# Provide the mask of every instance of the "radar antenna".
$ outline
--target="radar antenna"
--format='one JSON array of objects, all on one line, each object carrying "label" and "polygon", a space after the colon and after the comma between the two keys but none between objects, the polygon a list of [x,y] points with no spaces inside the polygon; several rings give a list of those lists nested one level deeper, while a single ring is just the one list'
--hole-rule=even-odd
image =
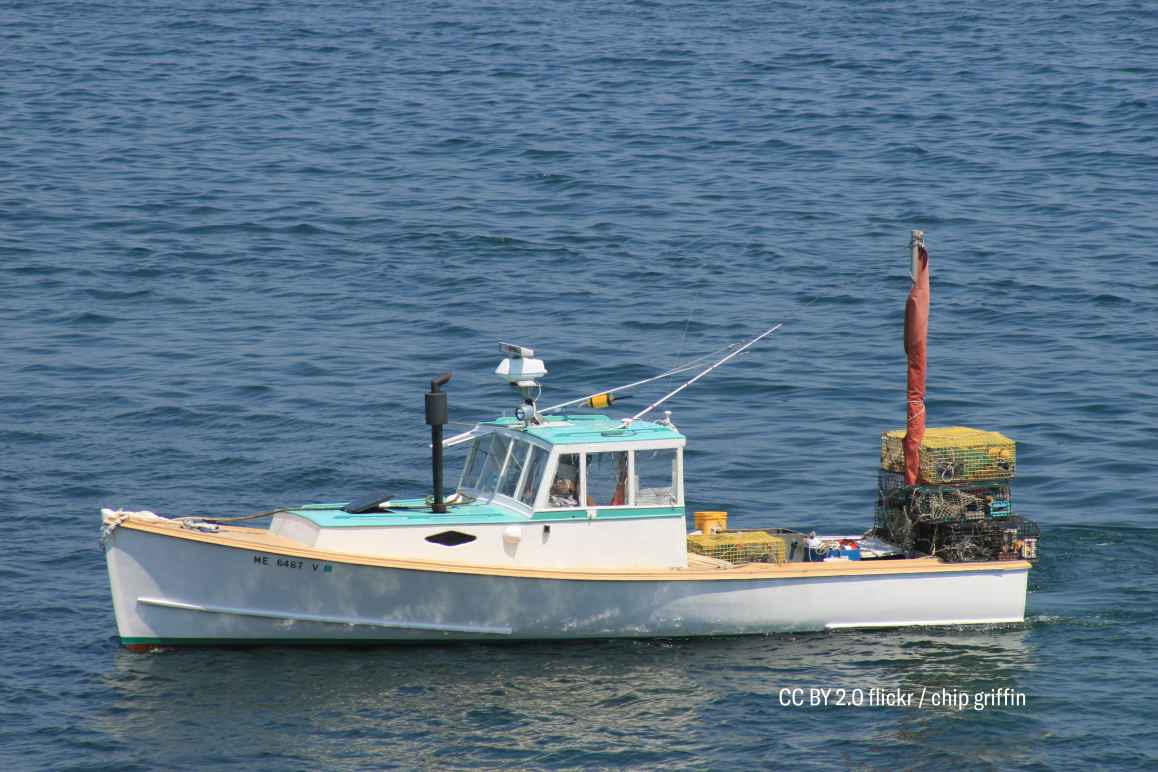
[{"label": "radar antenna", "polygon": [[523,398],[522,404],[515,410],[515,416],[527,426],[541,422],[536,403],[541,393],[542,387],[538,380],[547,375],[548,371],[543,361],[534,357],[534,350],[528,347],[500,342],[500,350],[508,356],[496,367],[495,374],[510,384],[512,388],[519,392]]}]

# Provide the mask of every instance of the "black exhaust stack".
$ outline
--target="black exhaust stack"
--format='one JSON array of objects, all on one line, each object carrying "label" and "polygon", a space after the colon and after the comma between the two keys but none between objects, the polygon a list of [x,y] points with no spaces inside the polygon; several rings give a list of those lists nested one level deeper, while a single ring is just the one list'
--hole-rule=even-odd
[{"label": "black exhaust stack", "polygon": [[431,381],[430,391],[425,396],[425,413],[426,423],[431,426],[433,485],[433,497],[432,512],[437,513],[446,513],[447,509],[443,499],[443,426],[448,423],[448,405],[447,394],[439,389],[451,380],[452,373],[446,372]]}]

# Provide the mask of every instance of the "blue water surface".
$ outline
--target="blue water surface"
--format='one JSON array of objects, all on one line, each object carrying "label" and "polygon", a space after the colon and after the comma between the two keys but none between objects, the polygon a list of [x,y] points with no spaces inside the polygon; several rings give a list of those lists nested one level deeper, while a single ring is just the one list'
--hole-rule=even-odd
[{"label": "blue water surface", "polygon": [[[871,768],[1140,768],[1155,765],[1158,511],[1158,7],[1142,0],[687,2],[110,0],[80,3],[5,0],[0,10],[0,476],[7,525],[0,550],[0,767],[148,769],[577,766]],[[783,330],[672,402],[673,420],[689,438],[687,493],[694,508],[726,509],[739,526],[775,524],[859,532],[871,523],[879,434],[904,422],[902,323],[909,229],[927,230],[933,273],[928,420],[997,429],[1019,440],[1015,506],[1044,528],[1024,627],[790,635],[750,639],[325,650],[208,650],[136,655],[119,648],[97,530],[102,505],[171,513],[246,512],[386,490],[422,496],[430,475],[421,394],[431,376],[450,368],[452,419],[465,424],[515,407],[494,374],[500,338],[535,346],[549,364],[546,401],[644,377],[784,320]],[[1027,704],[987,709],[783,706],[782,688],[1018,690]]]}]

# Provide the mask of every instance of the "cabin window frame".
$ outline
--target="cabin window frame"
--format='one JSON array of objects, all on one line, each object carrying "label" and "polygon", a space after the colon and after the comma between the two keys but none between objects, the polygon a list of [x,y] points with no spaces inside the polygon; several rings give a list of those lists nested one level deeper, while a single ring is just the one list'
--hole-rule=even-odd
[{"label": "cabin window frame", "polygon": [[577,455],[579,463],[579,485],[577,491],[578,501],[584,501],[585,488],[584,457],[583,453],[568,446],[548,446],[547,450],[549,455],[544,470],[544,476],[540,481],[539,490],[535,500],[535,511],[563,512],[574,511],[586,508],[579,504],[555,507],[549,505],[550,497],[550,490],[555,481],[558,470],[559,460],[562,456]]},{"label": "cabin window frame", "polygon": [[519,471],[518,477],[515,481],[514,490],[516,494],[520,490],[519,486],[526,471],[526,464],[527,456],[530,452],[530,443],[526,442],[524,438],[516,437],[511,437],[506,458],[495,489],[496,496],[502,496],[506,498],[518,499],[517,495],[512,496],[503,492],[502,488],[511,463],[515,458],[516,447],[527,446],[523,453],[522,466]]},{"label": "cabin window frame", "polygon": [[[534,511],[542,493],[546,476],[546,471],[551,462],[552,452],[551,447],[532,442],[528,442],[530,447],[524,462],[524,467],[516,491],[520,494],[514,498],[522,505]],[[531,473],[533,457],[536,449],[543,451],[546,456],[543,462],[543,474],[537,484],[529,504],[523,501],[521,494],[527,482],[526,477]]]},{"label": "cabin window frame", "polygon": [[[630,460],[629,483],[630,487],[629,498],[633,506],[644,508],[659,507],[679,507],[684,506],[682,477],[683,469],[683,447],[677,446],[668,447],[634,448],[631,453]],[[671,467],[671,488],[673,496],[673,501],[665,504],[658,504],[654,503],[641,505],[637,503],[636,495],[640,486],[637,473],[636,456],[637,452],[644,452],[669,451],[675,451]]]},{"label": "cabin window frame", "polygon": [[467,472],[471,470],[472,465],[481,440],[481,437],[476,437],[471,440],[470,445],[467,451],[467,455],[460,473],[456,491],[465,492],[466,488],[465,484]]},{"label": "cabin window frame", "polygon": [[[536,446],[547,454],[544,470],[550,467],[554,455],[552,445],[538,438],[520,432],[496,428],[496,430],[486,432],[472,440],[460,478],[457,490],[473,497],[478,501],[491,504],[496,504],[529,516],[534,512],[542,494],[544,480],[541,479],[532,504],[525,504],[517,495],[525,484],[530,456]],[[508,445],[494,487],[488,491],[481,491],[476,484],[484,471],[480,469],[473,475],[474,479],[468,486],[465,477],[482,443],[493,443],[497,440],[506,441]],[[512,457],[517,448],[523,455],[523,464],[515,490],[516,494],[513,498],[499,491]]]},{"label": "cabin window frame", "polygon": [[587,458],[588,452],[585,450],[580,450],[577,454],[579,462],[578,507],[580,509],[587,509],[588,488],[587,483]]},{"label": "cabin window frame", "polygon": [[[581,499],[583,509],[594,509],[598,510],[611,509],[621,509],[634,508],[632,492],[632,479],[634,450],[629,448],[609,447],[603,447],[597,450],[588,450],[582,453],[581,476],[581,485],[583,492]],[[587,469],[587,457],[599,454],[611,454],[614,453],[625,453],[627,463],[627,473],[624,483],[624,503],[616,505],[586,503],[589,501]]]},{"label": "cabin window frame", "polygon": [[[533,514],[535,508],[533,504],[528,505],[521,501],[517,494],[522,489],[528,469],[527,462],[535,446],[541,448],[550,454],[551,450],[550,445],[529,435],[525,435],[521,434],[511,436],[512,442],[511,446],[512,452],[517,443],[524,443],[529,446],[524,456],[523,463],[516,489],[516,496],[512,497],[498,491],[497,484],[495,495],[491,501],[528,515]],[[539,492],[537,491],[534,501],[538,501]],[[540,490],[544,481],[540,480]],[[509,450],[508,455],[508,463],[511,454]]]},{"label": "cabin window frame", "polygon": [[[534,511],[561,512],[583,510],[609,510],[669,508],[680,508],[685,506],[684,487],[684,444],[663,440],[626,443],[619,445],[557,445],[550,448],[549,455],[534,506]],[[588,493],[587,455],[602,452],[628,452],[628,469],[626,501],[623,505],[586,505]],[[638,482],[636,475],[636,451],[674,450],[676,455],[672,473],[672,484],[675,501],[670,504],[637,504],[635,495]],[[549,506],[549,491],[557,475],[559,458],[568,455],[578,455],[579,467],[578,504],[558,507]]]},{"label": "cabin window frame", "polygon": [[[465,492],[477,499],[484,498],[478,485],[487,462],[483,463],[483,468],[472,468],[485,442],[488,447],[486,451],[489,462],[496,439],[496,433],[486,433],[473,439],[461,474],[457,490]],[[499,478],[501,480],[502,467],[499,468],[499,475],[496,479],[496,489]],[[471,472],[471,480],[468,484],[466,477],[468,472]]]},{"label": "cabin window frame", "polygon": [[[513,445],[513,438],[498,432],[489,434],[493,452],[495,444],[502,443],[506,444],[501,462],[499,462],[493,485],[489,490],[484,490],[477,485],[487,471],[487,464],[480,471],[476,483],[475,489],[478,494],[477,499],[493,502],[498,495],[498,489],[503,477],[508,459]],[[492,452],[492,459],[496,457]]]}]

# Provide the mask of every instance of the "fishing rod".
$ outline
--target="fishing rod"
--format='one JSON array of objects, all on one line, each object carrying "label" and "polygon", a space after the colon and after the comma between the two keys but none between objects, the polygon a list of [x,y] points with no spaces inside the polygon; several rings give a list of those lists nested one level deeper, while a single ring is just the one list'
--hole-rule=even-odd
[{"label": "fishing rod", "polygon": [[761,340],[769,336],[782,327],[785,323],[781,322],[740,346],[696,375],[643,410],[629,418],[623,420],[622,427],[627,428],[633,423],[711,372],[737,356]]}]

